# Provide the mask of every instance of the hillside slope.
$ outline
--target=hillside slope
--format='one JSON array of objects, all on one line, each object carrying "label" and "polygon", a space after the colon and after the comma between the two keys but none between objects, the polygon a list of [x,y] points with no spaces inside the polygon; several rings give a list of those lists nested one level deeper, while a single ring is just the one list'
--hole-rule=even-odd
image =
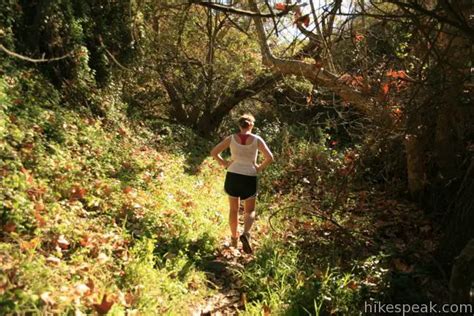
[{"label": "hillside slope", "polygon": [[[226,230],[226,201],[221,186],[223,173],[207,159],[198,166],[195,174],[186,174],[186,141],[194,137],[190,131],[173,128],[173,133],[157,136],[145,127],[135,126],[120,115],[119,104],[109,119],[98,119],[77,105],[63,104],[57,91],[33,72],[20,72],[13,76],[4,76],[0,81],[0,186],[1,215],[0,264],[2,271],[0,282],[0,309],[5,313],[39,311],[88,313],[108,311],[122,313],[126,309],[149,313],[171,313],[185,310],[208,294],[204,274],[194,268],[207,256],[211,255]],[[206,150],[207,143],[195,138],[195,151]]]}]

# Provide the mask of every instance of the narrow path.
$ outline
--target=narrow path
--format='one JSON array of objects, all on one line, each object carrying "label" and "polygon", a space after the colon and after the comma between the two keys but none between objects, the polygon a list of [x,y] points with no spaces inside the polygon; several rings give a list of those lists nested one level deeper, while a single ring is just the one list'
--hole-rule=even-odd
[{"label": "narrow path", "polygon": [[208,276],[209,287],[216,292],[213,296],[208,297],[204,303],[196,308],[191,315],[235,315],[240,310],[244,309],[245,299],[245,294],[242,289],[242,285],[237,272],[243,269],[245,265],[252,258],[241,254],[239,250],[223,247],[217,251],[216,258],[205,265],[205,269]]},{"label": "narrow path", "polygon": [[[254,255],[249,255],[243,252],[240,240],[238,249],[229,247],[230,239],[226,239],[222,246],[215,250],[215,257],[203,265],[203,269],[207,274],[209,283],[208,287],[216,293],[207,298],[203,304],[197,306],[191,313],[193,316],[204,315],[220,316],[221,315],[235,315],[240,311],[244,310],[247,299],[239,274],[246,266],[254,260]],[[254,240],[259,238],[258,228],[260,224],[258,220],[254,223],[253,234],[256,238],[252,239],[252,246],[258,249],[258,243]],[[239,226],[243,228],[243,214],[241,209],[239,216]]]}]

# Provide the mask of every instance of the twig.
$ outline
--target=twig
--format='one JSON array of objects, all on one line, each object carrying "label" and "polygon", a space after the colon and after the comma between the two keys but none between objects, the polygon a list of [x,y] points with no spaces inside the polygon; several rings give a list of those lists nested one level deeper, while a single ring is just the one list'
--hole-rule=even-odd
[{"label": "twig", "polygon": [[234,21],[232,20],[227,12],[224,12],[225,15],[228,21],[230,21],[231,24],[235,26],[238,30],[242,32],[250,38],[251,38],[250,34],[241,27]]},{"label": "twig", "polygon": [[279,36],[278,31],[277,23],[274,14],[273,16],[273,11],[269,3],[268,4],[268,0],[265,0],[265,3],[267,7],[272,15],[271,17],[272,19],[273,25],[274,23],[275,33],[277,37]]},{"label": "twig", "polygon": [[106,47],[104,44],[101,36],[99,36],[99,42],[101,47],[107,54],[112,60],[113,62],[119,66],[122,70],[131,71],[132,69],[126,67],[121,64],[114,56]]},{"label": "twig", "polygon": [[210,8],[216,10],[224,12],[237,14],[252,17],[278,17],[286,15],[297,5],[295,4],[286,6],[286,9],[281,12],[277,13],[263,13],[239,9],[228,5],[223,5],[216,3],[208,2],[204,2],[201,0],[189,0],[188,4],[194,4]]},{"label": "twig", "polygon": [[0,49],[4,51],[7,54],[13,57],[26,61],[34,63],[36,63],[51,62],[61,60],[66,58],[71,57],[74,52],[75,51],[72,51],[65,55],[60,57],[55,57],[47,59],[43,58],[39,59],[32,58],[19,54],[8,49],[0,43]]},{"label": "twig", "polygon": [[102,47],[107,54],[114,62],[115,63],[123,70],[127,70],[128,71],[133,70],[124,66],[119,62],[118,61],[107,49],[107,47],[106,49],[104,45],[103,47]]}]

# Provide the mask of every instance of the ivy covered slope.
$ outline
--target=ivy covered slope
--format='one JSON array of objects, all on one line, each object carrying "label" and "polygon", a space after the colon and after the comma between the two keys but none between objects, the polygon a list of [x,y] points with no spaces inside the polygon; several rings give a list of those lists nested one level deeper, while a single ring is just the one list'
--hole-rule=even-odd
[{"label": "ivy covered slope", "polygon": [[[202,155],[209,149],[207,143],[196,138],[190,131],[174,126],[173,133],[163,133],[157,136],[148,129],[128,121],[121,116],[120,102],[112,99],[107,118],[99,119],[82,109],[83,105],[65,103],[55,89],[34,71],[23,71],[0,78],[0,268],[0,310],[5,313],[42,311],[87,313],[106,312],[121,314],[125,311],[169,313],[186,310],[208,294],[204,274],[196,269],[213,251],[226,229],[224,211],[226,201],[221,189],[222,175],[208,159],[199,164],[192,174],[183,170],[187,165],[186,145],[190,140],[201,145],[192,147]],[[172,128],[161,127],[166,132]]]}]

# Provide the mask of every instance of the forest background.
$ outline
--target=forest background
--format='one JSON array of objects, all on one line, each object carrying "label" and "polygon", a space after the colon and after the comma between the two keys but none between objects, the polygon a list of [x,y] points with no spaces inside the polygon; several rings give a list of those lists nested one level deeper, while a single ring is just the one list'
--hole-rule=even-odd
[{"label": "forest background", "polygon": [[[2,313],[39,312],[182,314],[204,313],[360,315],[366,302],[468,302],[473,279],[474,196],[473,11],[471,0],[312,1],[124,1],[7,0],[0,7],[0,222],[0,309]],[[235,118],[248,111],[256,116],[256,132],[268,141],[277,161],[261,176],[255,256],[236,255],[221,245],[227,234],[225,195],[222,190],[223,172],[208,156],[211,147],[235,129]]]}]

